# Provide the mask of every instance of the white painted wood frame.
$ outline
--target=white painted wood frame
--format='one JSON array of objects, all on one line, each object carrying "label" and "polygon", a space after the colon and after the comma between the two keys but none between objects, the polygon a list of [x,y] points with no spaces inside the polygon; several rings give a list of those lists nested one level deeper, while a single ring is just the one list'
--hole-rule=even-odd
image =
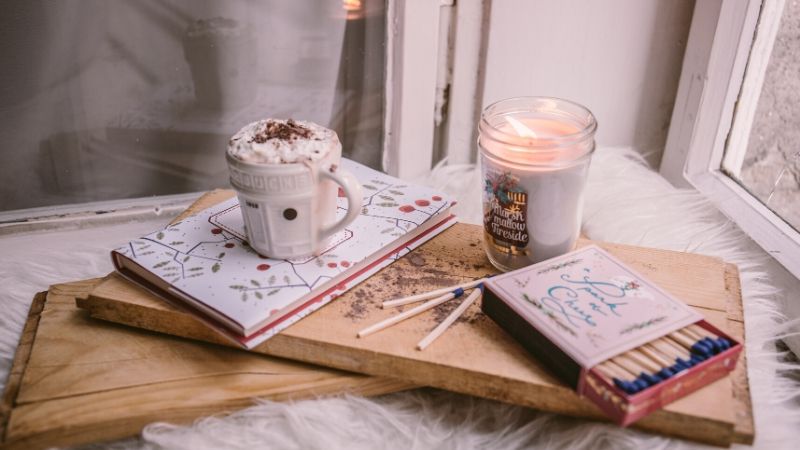
[{"label": "white painted wood frame", "polygon": [[785,0],[764,0],[757,26],[757,30],[742,84],[737,106],[722,163],[724,170],[736,178],[740,178],[743,163],[748,146],[750,135],[767,69],[781,21]]},{"label": "white painted wood frame", "polygon": [[383,169],[391,175],[403,178],[415,178],[425,174],[431,169],[433,154],[434,120],[437,78],[439,69],[440,17],[443,7],[452,7],[452,1],[442,0],[390,0],[387,11],[386,62],[386,74]]},{"label": "white painted wood frame", "polygon": [[[750,57],[762,4],[761,0],[702,0],[696,4],[676,102],[660,172],[676,186],[692,186],[705,195],[778,261],[797,277],[800,277],[800,234],[722,171],[722,163],[727,142],[730,136],[735,109],[743,107],[739,102],[754,99],[740,96],[748,64],[757,64]],[[769,58],[762,58],[758,64],[766,64]]]},{"label": "white painted wood frame", "polygon": [[455,37],[452,50],[453,54],[452,72],[447,109],[448,121],[443,142],[444,151],[448,164],[461,164],[475,162],[477,154],[477,126],[482,109],[485,68],[485,54],[488,37],[490,0],[463,0],[456,3],[455,18]]}]

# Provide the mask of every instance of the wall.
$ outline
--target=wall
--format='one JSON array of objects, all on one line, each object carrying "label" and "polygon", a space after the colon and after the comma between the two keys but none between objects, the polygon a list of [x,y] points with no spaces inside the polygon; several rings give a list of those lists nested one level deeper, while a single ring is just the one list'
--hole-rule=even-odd
[{"label": "wall", "polygon": [[598,119],[599,127],[596,138],[599,145],[612,146],[633,146],[646,156],[651,164],[657,168],[665,142],[675,97],[694,4],[694,0],[605,0],[601,2],[524,0],[496,0],[492,2],[483,101],[485,105],[503,98],[524,95],[541,95],[561,97],[582,103],[591,109]]}]

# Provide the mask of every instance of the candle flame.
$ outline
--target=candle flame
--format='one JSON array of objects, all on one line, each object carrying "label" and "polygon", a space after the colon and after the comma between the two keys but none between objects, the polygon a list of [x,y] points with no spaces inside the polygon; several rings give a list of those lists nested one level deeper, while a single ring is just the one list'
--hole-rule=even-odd
[{"label": "candle flame", "polygon": [[535,132],[526,125],[520,121],[511,116],[507,116],[506,119],[509,124],[513,127],[517,134],[521,137],[534,138],[538,137]]},{"label": "candle flame", "polygon": [[363,4],[362,0],[342,0],[342,6],[345,11],[347,16],[347,20],[360,19],[363,15]]}]

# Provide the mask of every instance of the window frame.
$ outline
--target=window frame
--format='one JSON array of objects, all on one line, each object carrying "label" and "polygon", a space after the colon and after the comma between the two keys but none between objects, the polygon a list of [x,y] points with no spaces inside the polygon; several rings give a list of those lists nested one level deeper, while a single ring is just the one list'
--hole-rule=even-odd
[{"label": "window frame", "polygon": [[[696,3],[676,100],[667,141],[660,169],[661,174],[675,185],[681,187],[693,186],[710,200],[767,252],[795,276],[800,278],[800,234],[722,170],[726,147],[730,145],[741,146],[747,144],[747,134],[733,129],[735,112],[756,107],[758,96],[753,94],[753,89],[760,90],[761,86],[751,74],[763,73],[770,58],[751,58],[759,18],[773,24],[779,20],[781,8],[763,8],[762,0],[704,0]],[[743,123],[749,129],[750,123]]]},{"label": "window frame", "polygon": [[[442,70],[447,70],[447,34],[454,16],[455,0],[386,0],[386,41],[384,103],[383,158],[383,169],[392,175],[407,178],[423,176],[431,169],[433,158],[437,88],[444,89],[450,82],[450,76],[442,77]],[[103,214],[107,218],[118,213],[128,216],[131,211],[157,211],[164,205],[174,206],[187,205],[202,192],[192,192],[137,198],[104,200],[100,201],[5,211],[0,211],[0,227],[8,232],[9,226],[24,224],[24,229],[32,229],[34,223],[50,224],[63,222],[69,216],[91,221]]]}]

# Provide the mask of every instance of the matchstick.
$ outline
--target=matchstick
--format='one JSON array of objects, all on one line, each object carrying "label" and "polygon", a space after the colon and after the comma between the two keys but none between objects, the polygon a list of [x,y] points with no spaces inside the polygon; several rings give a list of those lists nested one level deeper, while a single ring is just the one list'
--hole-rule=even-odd
[{"label": "matchstick", "polygon": [[640,365],[646,368],[650,372],[654,374],[660,371],[663,368],[658,363],[638,352],[634,349],[620,356],[626,356],[627,358],[637,362]]},{"label": "matchstick", "polygon": [[459,290],[463,291],[473,288],[486,281],[486,278],[481,278],[476,280],[435,290],[398,299],[387,301],[382,304],[382,308],[394,307],[430,299]]},{"label": "matchstick", "polygon": [[483,285],[479,284],[477,289],[467,296],[457,308],[429,334],[417,344],[417,350],[423,350],[436,339],[443,334],[445,330],[461,316],[481,295],[483,291]]},{"label": "matchstick", "polygon": [[696,341],[686,335],[681,329],[668,335],[667,339],[673,341],[686,348],[699,360],[704,360],[719,352],[717,348],[717,344],[713,342],[707,342],[702,340]]},{"label": "matchstick", "polygon": [[402,313],[384,320],[362,330],[357,333],[357,337],[361,338],[384,329],[439,305],[460,295],[461,294],[451,293],[443,295]]},{"label": "matchstick", "polygon": [[617,369],[620,373],[626,374],[626,378],[630,379],[634,379],[638,376],[634,371],[618,363],[618,361],[614,359],[610,359],[612,360],[608,360],[603,363],[610,367]]},{"label": "matchstick", "polygon": [[720,338],[717,335],[695,324],[691,324],[686,328],[691,332],[692,332],[701,337],[706,337],[714,339]]},{"label": "matchstick", "polygon": [[681,330],[690,337],[695,340],[699,340],[703,339],[704,336],[701,335],[691,328],[691,327],[687,327]]},{"label": "matchstick", "polygon": [[615,372],[607,367],[605,367],[601,364],[596,366],[595,367],[595,368],[600,374],[602,376],[608,380],[613,382],[614,378],[619,378]]},{"label": "matchstick", "polygon": [[668,344],[664,340],[658,339],[653,341],[649,344],[659,352],[672,361],[675,362],[680,359],[687,358],[690,357],[681,350],[679,351],[674,347]]},{"label": "matchstick", "polygon": [[666,357],[648,344],[646,344],[641,347],[638,350],[649,357],[657,362],[664,367],[668,367],[675,363]]},{"label": "matchstick", "polygon": [[632,374],[638,377],[641,373],[646,371],[646,369],[638,364],[637,362],[627,357],[624,353],[613,358],[612,359],[613,362],[624,368]]},{"label": "matchstick", "polygon": [[613,360],[608,360],[603,363],[603,365],[617,371],[617,373],[626,374],[624,377],[619,378],[620,382],[615,382],[615,384],[629,394],[634,394],[649,387],[649,383],[641,378],[641,377],[632,370],[619,364]]},{"label": "matchstick", "polygon": [[654,342],[660,345],[664,348],[668,348],[672,349],[672,353],[680,357],[689,358],[691,357],[691,353],[688,348],[685,348],[676,342],[672,340],[667,337],[663,337],[658,339]]},{"label": "matchstick", "polygon": [[633,376],[621,367],[610,360],[607,360],[597,366],[599,368],[607,372],[611,373],[613,377],[624,381],[628,381],[634,378]]},{"label": "matchstick", "polygon": [[687,328],[701,337],[701,340],[705,342],[714,349],[715,349],[717,353],[728,349],[733,345],[728,339],[719,336],[703,328],[696,324],[692,324]]},{"label": "matchstick", "polygon": [[697,342],[692,338],[687,335],[683,330],[679,330],[669,334],[668,337],[679,343],[681,345],[691,350]]}]

